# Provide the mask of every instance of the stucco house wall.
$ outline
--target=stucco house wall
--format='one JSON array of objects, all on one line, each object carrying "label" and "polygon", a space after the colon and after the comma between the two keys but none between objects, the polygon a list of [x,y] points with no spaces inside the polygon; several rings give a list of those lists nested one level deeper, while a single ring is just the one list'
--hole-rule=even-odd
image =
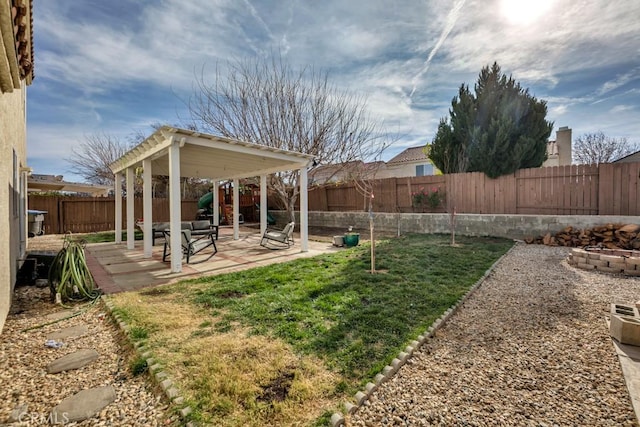
[{"label": "stucco house wall", "polygon": [[24,191],[19,187],[24,186],[24,174],[19,169],[26,167],[26,134],[25,91],[24,88],[0,95],[0,183],[0,201],[0,219],[0,237],[0,266],[0,331],[1,331],[10,306],[12,293],[15,282],[19,259],[24,255],[25,245],[24,220],[22,220],[24,213]]},{"label": "stucco house wall", "polygon": [[26,87],[31,83],[33,76],[33,58],[31,26],[32,21],[31,0],[2,0],[0,4],[0,231],[0,331],[1,334],[10,306],[18,268],[26,252],[27,238],[26,195],[27,179],[26,116]]}]

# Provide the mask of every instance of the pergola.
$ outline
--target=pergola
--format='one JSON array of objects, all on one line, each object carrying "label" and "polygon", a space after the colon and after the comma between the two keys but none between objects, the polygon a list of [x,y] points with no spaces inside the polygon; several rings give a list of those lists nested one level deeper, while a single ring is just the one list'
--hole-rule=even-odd
[{"label": "pergola", "polygon": [[[215,190],[221,180],[233,180],[233,239],[239,239],[239,179],[260,176],[260,229],[263,234],[267,226],[267,175],[283,171],[300,170],[300,230],[301,252],[308,251],[308,187],[307,169],[314,156],[173,127],[163,126],[142,142],[111,164],[110,168],[115,175],[115,211],[116,243],[122,243],[122,194],[120,190],[123,176],[126,176],[126,195],[134,195],[135,168],[143,167],[143,208],[144,256],[150,258],[152,254],[152,175],[166,175],[169,179],[171,272],[182,271],[181,244],[181,206],[180,177],[207,178],[213,180]],[[134,197],[126,197],[127,249],[134,249]],[[213,191],[213,206],[218,205],[218,191]],[[218,215],[213,215],[214,224],[218,225]]]}]

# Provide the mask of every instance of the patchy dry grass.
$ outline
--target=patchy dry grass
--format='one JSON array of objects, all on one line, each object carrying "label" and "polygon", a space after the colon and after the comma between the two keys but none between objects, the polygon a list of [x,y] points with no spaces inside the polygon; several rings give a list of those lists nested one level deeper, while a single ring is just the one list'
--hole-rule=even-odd
[{"label": "patchy dry grass", "polygon": [[194,410],[194,421],[219,426],[309,425],[329,417],[329,410],[335,406],[335,392],[341,377],[327,369],[322,361],[312,356],[297,355],[289,345],[280,340],[247,333],[249,329],[234,325],[231,332],[220,332],[216,326],[223,314],[212,316],[196,306],[185,303],[181,294],[162,293],[160,289],[145,292],[117,294],[111,297],[119,312],[135,327],[151,331],[147,342],[157,360],[161,361],[173,379],[179,386],[184,397]]},{"label": "patchy dry grass", "polygon": [[117,308],[146,341],[154,356],[166,369],[194,410],[193,419],[201,424],[220,426],[327,425],[331,413],[339,408],[340,402],[359,389],[387,364],[413,339],[465,293],[469,288],[513,243],[505,240],[460,238],[458,247],[450,247],[447,236],[413,235],[381,242],[377,250],[378,268],[385,270],[385,274],[369,274],[368,245],[329,254],[228,274],[203,278],[135,293],[118,294],[112,297]]}]

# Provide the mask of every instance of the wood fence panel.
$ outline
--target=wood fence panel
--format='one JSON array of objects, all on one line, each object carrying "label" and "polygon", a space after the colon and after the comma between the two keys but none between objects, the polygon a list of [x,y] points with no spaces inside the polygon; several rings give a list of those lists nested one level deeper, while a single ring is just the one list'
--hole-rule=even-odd
[{"label": "wood fence panel", "polygon": [[639,203],[640,193],[640,163],[626,163],[604,164],[599,165],[599,189],[598,193],[599,201],[599,211],[601,215],[640,215],[640,208]]},{"label": "wood fence panel", "polygon": [[308,194],[309,198],[308,201],[309,211],[328,211],[327,200],[327,190],[325,186],[316,186],[311,188]]},{"label": "wood fence panel", "polygon": [[60,220],[58,212],[58,206],[60,197],[40,195],[28,195],[28,209],[47,211],[47,213],[44,217],[43,227],[46,234],[60,234]]}]

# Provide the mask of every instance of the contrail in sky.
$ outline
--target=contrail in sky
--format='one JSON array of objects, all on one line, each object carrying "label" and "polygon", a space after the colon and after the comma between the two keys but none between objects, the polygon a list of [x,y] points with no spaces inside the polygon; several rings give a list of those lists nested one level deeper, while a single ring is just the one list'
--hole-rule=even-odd
[{"label": "contrail in sky", "polygon": [[437,42],[430,52],[421,70],[412,80],[413,87],[409,97],[410,99],[416,91],[419,79],[428,71],[431,61],[450,33],[458,19],[461,10],[466,0],[458,0],[447,16],[446,24]]}]

